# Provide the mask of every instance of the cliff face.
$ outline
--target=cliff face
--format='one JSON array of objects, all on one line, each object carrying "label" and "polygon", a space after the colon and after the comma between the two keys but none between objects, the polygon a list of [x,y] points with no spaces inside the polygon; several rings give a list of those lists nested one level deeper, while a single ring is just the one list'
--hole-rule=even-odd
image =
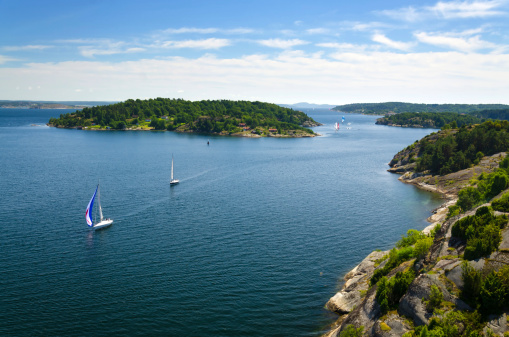
[{"label": "cliff face", "polygon": [[[370,286],[369,281],[378,270],[382,269],[387,261],[381,258],[389,252],[374,252],[369,255],[356,267],[345,276],[345,283],[341,291],[331,298],[326,305],[328,309],[337,313],[342,317],[326,336],[331,337],[340,336],[350,324],[357,328],[363,327],[364,336],[420,336],[419,328],[439,320],[447,320],[457,312],[471,312],[475,309],[465,302],[460,296],[465,287],[462,276],[462,263],[466,245],[466,240],[452,236],[452,227],[460,219],[474,215],[479,208],[490,204],[479,205],[465,213],[446,219],[448,207],[456,202],[458,191],[465,186],[470,186],[472,177],[491,172],[498,168],[498,163],[505,157],[505,153],[483,158],[478,166],[444,176],[415,175],[412,171],[412,164],[408,160],[411,150],[400,152],[391,162],[389,171],[403,174],[399,179],[404,182],[413,184],[424,189],[440,193],[448,200],[427,220],[433,223],[422,232],[429,233],[431,229],[438,225],[432,245],[423,257],[405,262],[395,268],[387,276],[388,280],[399,272],[412,269],[416,275],[397,305],[397,309],[383,314],[380,303],[376,300],[377,284]],[[502,239],[497,250],[487,256],[467,262],[471,267],[484,275],[491,272],[497,272],[503,267],[509,265],[509,225],[505,225],[501,231]],[[502,314],[483,317],[481,328],[485,336],[509,336],[508,306]],[[467,323],[459,319],[449,322],[455,336],[463,336],[471,331]],[[442,299],[437,307],[431,308],[429,304],[437,288],[442,295]],[[505,213],[494,212],[495,216]]]}]

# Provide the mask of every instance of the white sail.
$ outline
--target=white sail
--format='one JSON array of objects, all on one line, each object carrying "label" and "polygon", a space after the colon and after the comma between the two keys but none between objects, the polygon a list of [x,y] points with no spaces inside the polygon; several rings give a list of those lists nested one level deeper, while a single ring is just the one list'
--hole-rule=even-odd
[{"label": "white sail", "polygon": [[101,204],[100,199],[100,187],[98,187],[98,202],[100,219],[101,223],[103,220],[103,216]]},{"label": "white sail", "polygon": [[[107,218],[109,219],[104,219],[104,218],[100,201],[100,190],[99,183],[94,194],[87,208],[86,212],[86,216],[87,224],[91,227],[95,229],[98,229],[106,227],[112,224],[114,220]],[[96,223],[94,224],[92,223],[91,214],[90,214],[92,210],[94,199],[97,195],[98,208],[99,210],[100,220],[99,222],[95,221]]]},{"label": "white sail", "polygon": [[171,172],[170,185],[175,185],[179,183],[179,180],[178,179],[174,179],[173,164],[173,154],[172,157]]}]

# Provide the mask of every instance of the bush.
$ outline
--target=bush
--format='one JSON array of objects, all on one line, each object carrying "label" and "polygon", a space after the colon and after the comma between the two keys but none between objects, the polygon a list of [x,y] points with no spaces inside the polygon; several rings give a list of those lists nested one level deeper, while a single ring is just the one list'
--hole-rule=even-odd
[{"label": "bush", "polygon": [[496,272],[492,271],[485,279],[482,284],[480,291],[481,305],[484,312],[489,313],[495,313],[499,311],[504,304],[506,295],[506,288],[502,282],[502,280]]},{"label": "bush", "polygon": [[387,262],[383,268],[375,270],[373,275],[370,280],[370,285],[377,284],[380,279],[384,276],[388,274],[391,270],[400,265],[401,263],[410,259],[414,256],[414,249],[411,247],[406,247],[399,250],[393,248],[389,253],[389,257]]},{"label": "bush", "polygon": [[462,297],[471,299],[471,300],[475,301],[480,293],[482,279],[481,281],[481,273],[471,266],[467,261],[463,261],[461,265],[462,273],[462,278],[464,285],[462,293]]},{"label": "bush", "polygon": [[389,280],[384,275],[380,280],[377,285],[377,290],[375,298],[379,304],[382,314],[387,313],[390,309],[392,307],[396,306],[401,298],[406,292],[409,286],[415,277],[415,274],[413,270],[410,270],[406,272],[398,272],[394,277]]},{"label": "bush", "polygon": [[418,259],[422,259],[428,253],[429,249],[433,243],[433,238],[431,237],[424,237],[415,243],[414,252],[414,256]]},{"label": "bush", "polygon": [[344,330],[340,333],[340,337],[362,337],[363,333],[364,327],[362,326],[357,329],[352,325],[351,324],[347,326],[345,330]]},{"label": "bush", "polygon": [[[493,201],[491,205],[493,209],[498,211],[505,212],[509,212],[509,193],[504,193],[500,198]],[[509,161],[509,158],[505,158],[508,159]]]},{"label": "bush", "polygon": [[472,208],[481,202],[482,198],[482,196],[478,189],[473,187],[468,187],[459,191],[457,205],[464,211],[466,211]]},{"label": "bush", "polygon": [[507,222],[507,217],[504,215],[496,217],[493,215],[489,207],[480,207],[473,216],[468,216],[457,221],[452,228],[452,235],[456,237],[462,238],[467,240],[467,244],[464,256],[466,260],[471,260],[488,255],[497,249],[502,239],[500,229],[504,227]]},{"label": "bush", "polygon": [[430,298],[427,307],[428,311],[432,311],[436,308],[440,308],[442,300],[443,300],[443,294],[438,286],[432,284],[431,289]]},{"label": "bush", "polygon": [[407,232],[407,236],[402,236],[402,238],[396,243],[396,247],[401,248],[402,248],[414,245],[418,240],[424,238],[425,236],[423,233],[414,229],[409,229]]}]

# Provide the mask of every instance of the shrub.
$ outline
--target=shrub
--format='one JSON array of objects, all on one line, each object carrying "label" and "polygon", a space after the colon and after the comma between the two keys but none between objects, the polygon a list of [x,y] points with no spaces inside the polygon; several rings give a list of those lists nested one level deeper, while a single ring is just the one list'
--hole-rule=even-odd
[{"label": "shrub", "polygon": [[467,261],[463,261],[461,265],[462,273],[462,278],[464,285],[462,293],[462,297],[466,297],[471,299],[475,301],[480,293],[481,285],[481,273],[471,266]]},{"label": "shrub", "polygon": [[407,236],[402,236],[402,238],[396,243],[396,247],[401,248],[410,246],[414,244],[420,239],[424,238],[425,236],[423,233],[414,229],[409,229],[407,232]]},{"label": "shrub", "polygon": [[485,279],[482,283],[480,291],[481,305],[484,312],[489,313],[496,313],[501,309],[504,304],[505,300],[505,287],[501,279],[496,272],[492,271]]},{"label": "shrub", "polygon": [[340,337],[362,337],[364,328],[365,327],[361,326],[358,328],[354,328],[356,327],[351,324],[347,326],[345,330],[344,330],[340,333]]},{"label": "shrub", "polygon": [[384,314],[389,311],[390,308],[396,306],[401,298],[406,292],[409,286],[415,277],[415,274],[413,270],[410,270],[406,272],[398,272],[394,277],[389,280],[384,275],[377,284],[377,290],[375,298],[379,304],[382,314]]},{"label": "shrub", "polygon": [[427,307],[428,310],[431,311],[436,308],[439,308],[443,299],[443,294],[438,286],[432,284],[431,289],[430,298]]},{"label": "shrub", "polygon": [[478,189],[474,187],[468,187],[459,191],[457,205],[464,211],[466,211],[472,208],[476,205],[480,203],[482,199],[482,196]]},{"label": "shrub", "polygon": [[426,255],[429,250],[429,249],[433,243],[433,238],[431,237],[424,237],[415,243],[414,251],[414,255],[417,259],[421,259],[422,258]]},{"label": "shrub", "polygon": [[[505,193],[500,198],[493,201],[491,205],[493,209],[498,211],[505,212],[509,212],[509,193]],[[508,159],[509,161],[509,158],[505,158]]]}]

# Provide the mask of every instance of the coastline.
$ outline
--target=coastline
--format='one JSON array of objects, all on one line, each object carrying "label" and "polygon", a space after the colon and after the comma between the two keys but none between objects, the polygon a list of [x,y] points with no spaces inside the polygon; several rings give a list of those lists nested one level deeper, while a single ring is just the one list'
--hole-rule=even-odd
[{"label": "coastline", "polygon": [[[344,283],[340,291],[330,298],[326,305],[327,309],[340,315],[337,321],[332,324],[330,330],[322,337],[337,337],[343,327],[352,324],[356,326],[363,326],[368,330],[374,329],[378,332],[379,327],[374,326],[380,319],[380,306],[375,302],[376,287],[369,288],[368,283],[376,268],[382,268],[386,261],[376,260],[389,252],[374,251],[344,276]],[[391,161],[389,172],[401,174],[398,180],[404,183],[413,185],[418,188],[430,192],[439,194],[446,200],[432,212],[433,214],[426,219],[430,224],[420,232],[428,235],[437,224],[441,225],[440,233],[444,237],[450,237],[451,226],[459,217],[447,219],[448,207],[456,203],[459,190],[470,185],[470,180],[483,173],[493,172],[499,166],[499,162],[505,157],[506,153],[499,153],[491,156],[484,157],[477,166],[442,176],[432,176],[413,172],[414,163],[407,164],[405,160]],[[396,335],[400,335],[412,328],[400,316],[389,313],[385,319],[395,330]],[[401,311],[404,316],[420,319],[421,311],[412,302],[412,294],[402,303]],[[437,270],[454,262],[454,266],[449,266],[446,270],[460,270],[457,260],[450,261],[446,259],[433,269]],[[446,256],[451,253],[438,242],[434,254]],[[422,274],[418,278],[418,285],[428,282],[437,283],[428,279],[436,277]],[[402,271],[409,267],[405,261],[401,266],[393,270],[388,276],[392,276],[398,271]],[[464,303],[455,297],[450,299],[461,307]],[[475,208],[465,213],[466,216],[475,213]],[[421,297],[430,295],[424,291],[419,296],[419,304]],[[352,291],[358,292],[358,296],[353,296]],[[396,334],[398,328],[401,334]]]},{"label": "coastline", "polygon": [[[339,317],[331,326],[330,330],[321,337],[338,337],[343,323],[354,309],[360,305],[363,299],[361,295],[369,290],[369,280],[373,274],[377,263],[380,258],[389,253],[389,251],[379,251],[375,250],[369,254],[357,265],[343,276],[344,283],[340,291],[330,298],[325,305],[326,309],[339,315]],[[433,214],[426,219],[430,224],[420,231],[428,235],[436,225],[445,221],[448,211],[448,207],[457,202],[457,198],[435,186],[410,180],[404,180],[402,175],[398,180],[404,183],[416,186],[418,188],[428,192],[440,194],[446,201],[432,211]]]},{"label": "coastline", "polygon": [[303,132],[287,134],[281,134],[271,133],[264,135],[255,134],[248,132],[242,132],[229,134],[223,133],[207,133],[197,132],[190,130],[182,131],[176,130],[172,131],[168,130],[161,130],[137,128],[130,128],[118,130],[116,129],[110,129],[90,128],[86,127],[82,128],[76,127],[69,127],[55,126],[47,122],[46,126],[51,127],[62,129],[71,129],[83,131],[122,131],[126,132],[133,131],[135,132],[140,131],[163,132],[188,133],[192,133],[211,136],[243,137],[248,138],[262,138],[266,137],[277,138],[308,138],[317,137],[322,135],[318,133],[311,134]]}]

